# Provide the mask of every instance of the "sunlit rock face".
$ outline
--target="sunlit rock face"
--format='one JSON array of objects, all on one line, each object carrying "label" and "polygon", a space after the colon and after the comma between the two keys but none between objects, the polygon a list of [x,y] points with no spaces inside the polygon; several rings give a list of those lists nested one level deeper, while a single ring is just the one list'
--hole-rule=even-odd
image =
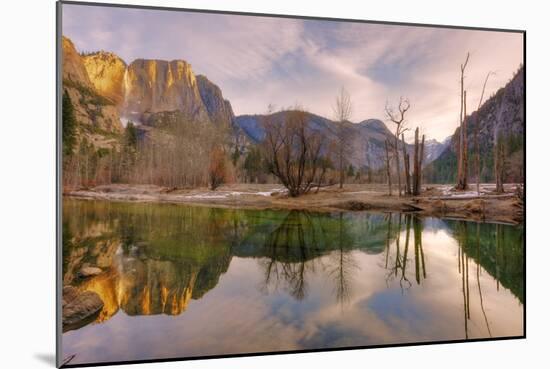
[{"label": "sunlit rock face", "polygon": [[220,275],[226,272],[231,259],[230,255],[226,255],[219,259],[212,260],[203,265],[198,265],[194,263],[147,259],[143,260],[138,257],[130,257],[126,255],[117,255],[113,260],[113,265],[99,275],[76,284],[80,292],[89,291],[96,292],[104,303],[104,307],[95,321],[100,322],[108,320],[121,308],[127,315],[155,315],[159,314],[172,315],[178,315],[185,311],[192,299],[199,299],[208,291],[215,287],[218,282]]},{"label": "sunlit rock face", "polygon": [[197,274],[197,269],[188,264],[179,265],[170,261],[156,260],[136,260],[124,262],[119,288],[119,302],[122,309],[129,315],[154,315],[158,314],[175,315],[181,314],[187,307],[191,298]]},{"label": "sunlit rock face", "polygon": [[197,275],[200,269],[188,264],[180,264],[168,261],[154,260],[141,260],[118,255],[112,266],[100,275],[83,281],[77,284],[78,290],[82,292],[87,291],[95,292],[103,300],[104,305],[95,322],[102,322],[112,318],[121,308],[127,315],[155,315],[159,314],[172,315],[178,315],[185,311],[192,297]]},{"label": "sunlit rock face", "polygon": [[232,129],[235,142],[239,147],[247,144],[246,135],[235,122],[235,117],[230,102],[223,97],[221,89],[203,75],[195,76],[190,64],[183,60],[166,61],[162,60],[138,59],[133,61],[128,65],[118,56],[111,52],[101,51],[83,55],[79,54],[73,43],[67,38],[63,36],[63,73],[64,89],[68,92],[75,109],[77,119],[81,124],[90,126],[83,135],[97,147],[113,147],[114,141],[106,132],[120,134],[124,128],[122,122],[130,120],[135,123],[155,127],[168,125],[173,116],[183,117],[182,122],[193,121],[216,124]]},{"label": "sunlit rock face", "polygon": [[68,38],[63,37],[62,41],[63,55],[63,87],[68,93],[75,110],[75,114],[78,122],[89,127],[88,131],[92,131],[80,136],[80,138],[86,136],[87,140],[97,147],[111,147],[114,143],[114,141],[98,133],[99,131],[114,133],[121,133],[123,129],[117,108],[114,102],[107,98],[97,91],[89,77],[82,57],[77,51],[73,43]]},{"label": "sunlit rock face", "polygon": [[95,320],[97,322],[102,322],[108,320],[117,313],[120,307],[119,302],[118,285],[119,287],[119,274],[117,268],[111,268],[99,275],[84,281],[77,286],[80,291],[91,291],[96,293],[104,303],[103,307]]},{"label": "sunlit rock face", "polygon": [[126,69],[126,63],[119,57],[113,53],[101,51],[93,54],[85,55],[83,58],[85,68],[90,79],[97,92],[113,101],[116,105],[120,106],[123,102],[124,98],[124,81]]},{"label": "sunlit rock face", "polygon": [[167,111],[183,111],[195,119],[208,121],[208,114],[200,96],[195,76],[192,71],[190,64],[181,60],[168,61],[137,59],[129,65],[125,76],[124,87],[125,92],[124,111],[127,117],[139,120],[143,113],[153,113]]},{"label": "sunlit rock face", "polygon": [[91,87],[92,85],[85,67],[80,56],[71,40],[63,36],[62,39],[63,61],[62,67],[63,71],[63,79],[72,81],[81,84],[86,87]]}]

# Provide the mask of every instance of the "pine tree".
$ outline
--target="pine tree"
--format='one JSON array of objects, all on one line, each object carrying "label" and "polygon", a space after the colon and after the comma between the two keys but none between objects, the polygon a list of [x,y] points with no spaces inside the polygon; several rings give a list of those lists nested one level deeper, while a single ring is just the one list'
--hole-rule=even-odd
[{"label": "pine tree", "polygon": [[65,89],[63,96],[62,103],[62,141],[63,153],[66,157],[73,153],[76,142],[76,136],[77,122],[73,105],[69,95]]},{"label": "pine tree", "polygon": [[353,177],[355,175],[355,171],[353,166],[351,163],[348,167],[347,172],[347,176],[349,177]]},{"label": "pine tree", "polygon": [[125,129],[125,142],[126,146],[132,149],[136,149],[137,145],[138,138],[137,135],[137,130],[134,124],[130,121],[127,125]]},{"label": "pine tree", "polygon": [[247,181],[252,182],[257,182],[260,175],[266,171],[263,164],[262,157],[260,150],[256,147],[252,147],[247,154],[244,161],[243,166],[245,173]]},{"label": "pine tree", "polygon": [[120,165],[120,174],[125,182],[130,182],[132,173],[137,159],[137,145],[138,137],[137,130],[135,126],[132,122],[128,122],[125,128],[123,145],[121,155],[122,155]]}]

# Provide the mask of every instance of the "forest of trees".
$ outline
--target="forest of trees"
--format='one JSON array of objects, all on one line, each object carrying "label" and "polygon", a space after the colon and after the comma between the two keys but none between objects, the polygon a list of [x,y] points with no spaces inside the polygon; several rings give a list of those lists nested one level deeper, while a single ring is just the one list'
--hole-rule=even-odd
[{"label": "forest of trees", "polygon": [[[74,107],[69,96],[66,92],[63,98],[63,180],[65,189],[86,188],[110,183],[152,184],[175,188],[192,188],[206,186],[213,190],[225,183],[280,183],[287,187],[291,196],[297,196],[333,183],[356,182],[377,178],[373,171],[355,167],[348,162],[349,150],[347,137],[342,134],[331,140],[309,127],[307,114],[303,108],[297,106],[279,115],[269,114],[262,124],[267,136],[261,144],[237,145],[233,128],[226,124],[198,121],[178,112],[170,112],[152,117],[147,127],[138,127],[129,120],[122,135],[111,134],[113,140],[108,144],[98,145],[89,139],[90,128],[78,124]],[[351,109],[349,97],[342,89],[339,99]],[[350,115],[344,111],[341,116],[342,123]]]},{"label": "forest of trees", "polygon": [[[501,132],[499,139],[500,155],[504,157],[502,161],[503,165],[500,167],[506,172],[502,175],[508,183],[522,183],[524,180],[524,140],[523,135],[519,135],[511,133]],[[446,152],[435,161],[431,163],[424,168],[424,174],[426,183],[456,183],[457,179],[457,156],[450,152]],[[487,145],[480,145],[479,152],[479,177],[481,183],[495,183],[495,148]],[[476,157],[471,155],[468,159],[469,165],[468,176],[473,182],[476,178]]]},{"label": "forest of trees", "polygon": [[[193,187],[209,185],[214,188],[225,182],[230,181],[235,172],[229,156],[230,144],[230,127],[189,119],[182,115],[178,115],[164,124],[158,129],[142,132],[132,122],[128,122],[121,136],[113,135],[113,141],[110,145],[98,146],[88,140],[88,135],[78,134],[78,130],[84,130],[77,124],[73,105],[68,95],[64,93],[63,104],[63,179],[65,188],[85,188],[102,184],[119,183],[153,184],[170,187]],[[141,135],[148,135],[145,140]]]}]

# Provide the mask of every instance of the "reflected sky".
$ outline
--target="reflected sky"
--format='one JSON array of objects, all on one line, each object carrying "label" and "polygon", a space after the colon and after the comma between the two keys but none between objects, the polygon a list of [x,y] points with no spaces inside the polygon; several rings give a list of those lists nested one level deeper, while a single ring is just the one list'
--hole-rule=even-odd
[{"label": "reflected sky", "polygon": [[[132,360],[368,345],[523,335],[523,297],[510,289],[519,274],[523,285],[522,259],[514,264],[513,259],[523,255],[522,228],[481,224],[470,223],[416,218],[411,216],[367,213],[327,214],[263,211],[239,211],[177,206],[152,210],[140,205],[119,205],[106,207],[100,204],[73,202],[65,207],[64,219],[71,219],[63,225],[68,231],[64,266],[64,283],[98,292],[107,306],[93,324],[63,333],[63,356],[77,355],[70,363]],[[102,275],[80,283],[69,275],[83,262],[97,264],[97,260],[110,260],[110,267]],[[199,237],[203,231],[216,236],[195,250],[185,225],[190,221]],[[146,223],[161,217],[165,229],[147,228]],[[169,309],[172,299],[183,304],[177,312]],[[123,226],[129,218],[136,227],[131,232]],[[492,259],[494,264],[482,265]]]}]

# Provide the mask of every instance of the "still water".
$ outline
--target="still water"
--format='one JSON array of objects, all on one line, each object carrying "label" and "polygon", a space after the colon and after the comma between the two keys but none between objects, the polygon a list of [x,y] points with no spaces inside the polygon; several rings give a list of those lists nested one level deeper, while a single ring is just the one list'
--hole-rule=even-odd
[{"label": "still water", "polygon": [[[511,336],[523,335],[524,271],[524,229],[520,226],[466,222],[399,214],[362,212],[322,213],[291,211],[222,209],[161,204],[115,203],[63,199],[63,284],[98,293],[105,307],[90,324],[62,333],[63,358],[72,357],[70,364],[325,348]],[[104,273],[83,281],[77,277],[79,269],[87,265],[100,267]]]}]

